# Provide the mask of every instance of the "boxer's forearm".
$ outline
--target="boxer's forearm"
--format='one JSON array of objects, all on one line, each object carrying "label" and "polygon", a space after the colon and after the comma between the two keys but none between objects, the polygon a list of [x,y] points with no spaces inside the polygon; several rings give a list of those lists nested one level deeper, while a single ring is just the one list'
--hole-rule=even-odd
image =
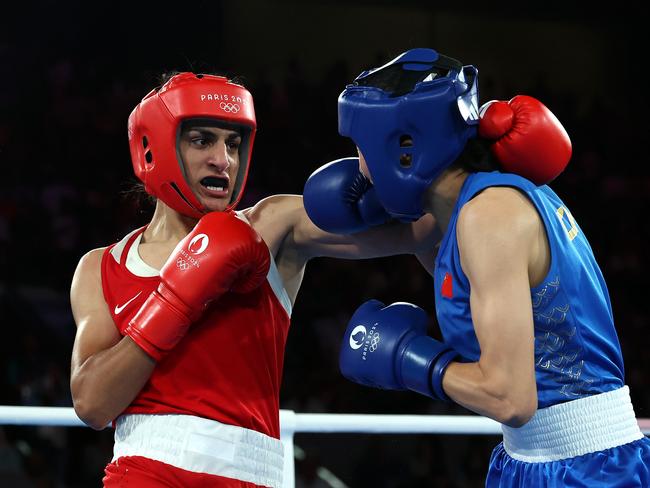
[{"label": "boxer's forearm", "polygon": [[[526,385],[522,384],[520,389],[516,383],[519,380],[497,373],[489,373],[479,362],[471,363],[465,363],[451,362],[447,368],[443,380],[443,388],[447,395],[457,403],[481,415],[485,416],[512,427],[518,427],[526,423],[536,411],[536,395],[530,395],[527,391]],[[526,378],[518,378],[524,383],[530,380]]]},{"label": "boxer's forearm", "polygon": [[111,348],[99,352],[85,359],[73,372],[71,379],[71,389],[75,410],[80,419],[93,428],[97,430],[103,429],[129,405],[141,390],[149,378],[156,364],[147,354],[128,337],[125,337]]}]

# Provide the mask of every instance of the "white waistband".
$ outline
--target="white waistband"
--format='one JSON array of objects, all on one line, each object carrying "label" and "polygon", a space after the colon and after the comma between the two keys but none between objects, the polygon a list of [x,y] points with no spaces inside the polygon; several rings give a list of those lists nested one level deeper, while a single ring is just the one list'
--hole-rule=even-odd
[{"label": "white waistband", "polygon": [[514,459],[526,462],[544,462],[557,461],[607,449],[632,442],[643,437],[637,422],[629,394],[629,388],[625,386],[616,390],[579,399],[538,410],[529,422],[518,429],[502,425],[504,450]]},{"label": "white waistband", "polygon": [[172,465],[192,472],[205,473],[232,478],[271,488],[281,488],[283,469],[283,446],[281,441],[258,432],[241,427],[223,424],[213,420],[185,415],[155,415],[133,414],[120,416],[116,421],[114,454],[113,460],[126,456],[140,456]]}]

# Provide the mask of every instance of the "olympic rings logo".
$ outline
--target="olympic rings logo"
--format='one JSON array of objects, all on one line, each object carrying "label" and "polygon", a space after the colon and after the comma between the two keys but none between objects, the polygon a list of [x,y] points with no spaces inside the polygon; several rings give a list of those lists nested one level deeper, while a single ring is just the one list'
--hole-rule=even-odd
[{"label": "olympic rings logo", "polygon": [[189,264],[185,260],[180,257],[176,259],[176,266],[183,271],[188,269],[189,268]]},{"label": "olympic rings logo", "polygon": [[220,104],[220,108],[226,112],[231,113],[237,113],[241,110],[239,105],[235,103],[221,102]]},{"label": "olympic rings logo", "polygon": [[369,352],[374,352],[378,347],[380,341],[380,337],[379,333],[375,333],[372,337],[370,341]]}]

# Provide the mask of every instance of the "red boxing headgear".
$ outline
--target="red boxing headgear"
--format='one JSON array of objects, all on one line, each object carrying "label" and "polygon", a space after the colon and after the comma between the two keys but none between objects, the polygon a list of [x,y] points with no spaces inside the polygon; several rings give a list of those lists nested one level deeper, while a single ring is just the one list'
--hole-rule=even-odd
[{"label": "red boxing headgear", "polygon": [[256,129],[256,121],[252,96],[243,86],[230,82],[225,77],[184,72],[173,76],[162,87],[147,94],[131,113],[128,122],[128,132],[131,157],[136,176],[144,183],[146,191],[183,215],[200,219],[205,210],[186,182],[184,165],[177,151],[182,122],[191,119],[207,119],[221,121],[226,125],[242,130],[242,142],[240,148],[240,166],[230,202],[226,210],[234,208],[241,198],[246,181]]}]

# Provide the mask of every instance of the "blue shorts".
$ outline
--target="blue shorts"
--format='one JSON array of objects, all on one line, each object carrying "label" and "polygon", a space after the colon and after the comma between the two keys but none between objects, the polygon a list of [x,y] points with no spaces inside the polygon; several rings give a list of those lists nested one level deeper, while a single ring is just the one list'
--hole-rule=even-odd
[{"label": "blue shorts", "polygon": [[552,462],[528,462],[516,460],[509,456],[501,443],[493,450],[486,482],[486,488],[510,488],[514,487],[529,488],[564,488],[568,487],[593,488],[605,487],[610,488],[650,488],[650,439],[645,437],[633,442],[601,451]]},{"label": "blue shorts", "polygon": [[572,487],[650,488],[650,439],[643,436],[634,413],[628,386],[617,389],[573,400],[537,410],[534,416],[523,426],[516,428],[503,425],[504,441],[493,450],[485,487],[558,488]]}]

